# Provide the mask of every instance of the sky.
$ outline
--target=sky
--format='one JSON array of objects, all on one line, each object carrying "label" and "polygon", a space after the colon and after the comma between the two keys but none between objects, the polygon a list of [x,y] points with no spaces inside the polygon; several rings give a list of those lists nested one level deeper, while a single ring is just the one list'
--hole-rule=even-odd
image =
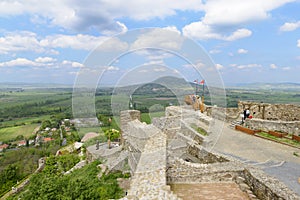
[{"label": "sky", "polygon": [[[203,71],[203,59],[210,59],[216,69],[212,73],[218,74],[225,85],[262,82],[275,83],[289,82],[300,83],[300,0],[249,0],[245,1],[237,0],[129,0],[125,1],[117,0],[89,0],[85,1],[73,0],[0,0],[0,82],[51,83],[74,84],[89,66],[89,62],[96,50],[101,67],[100,71],[104,69],[105,73],[97,72],[97,68],[93,69],[95,75],[102,76],[100,82],[104,85],[116,84],[122,82],[132,82],[158,78],[167,75],[182,77],[191,82],[196,79],[209,79],[209,75]],[[192,41],[201,47],[202,51],[195,47],[183,50],[178,54],[171,55],[171,50],[176,52],[183,41]],[[116,57],[113,62],[102,63],[108,55],[103,51],[97,51],[98,47],[103,50],[109,49]],[[200,60],[194,60],[190,63],[185,60],[186,54],[199,53]],[[161,48],[161,50],[143,50],[135,51],[139,48],[154,48]],[[159,30],[167,30],[174,33],[169,34]],[[116,52],[123,52],[122,56],[115,55]],[[191,66],[196,66],[198,73]],[[150,27],[159,29],[146,29]],[[139,58],[143,55],[145,59]]]}]

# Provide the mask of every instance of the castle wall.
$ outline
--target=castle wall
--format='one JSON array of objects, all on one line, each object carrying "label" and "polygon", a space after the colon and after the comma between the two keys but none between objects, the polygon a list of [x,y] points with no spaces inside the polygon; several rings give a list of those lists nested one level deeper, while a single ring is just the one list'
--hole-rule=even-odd
[{"label": "castle wall", "polygon": [[248,127],[254,130],[260,130],[268,132],[269,131],[277,131],[296,135],[300,134],[300,121],[283,121],[279,120],[279,121],[270,120],[266,120],[253,118],[254,119],[247,119],[245,123]]},{"label": "castle wall", "polygon": [[251,115],[255,118],[269,120],[293,121],[300,121],[300,106],[291,104],[271,104],[265,103],[249,102],[245,102],[242,101],[238,102],[238,108],[241,113],[242,113],[244,109],[249,108]]}]

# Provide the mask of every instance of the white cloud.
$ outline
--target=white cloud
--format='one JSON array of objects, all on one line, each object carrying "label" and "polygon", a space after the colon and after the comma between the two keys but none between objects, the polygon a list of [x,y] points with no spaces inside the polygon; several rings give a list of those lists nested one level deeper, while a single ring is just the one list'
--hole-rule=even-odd
[{"label": "white cloud", "polygon": [[136,49],[153,47],[165,49],[165,48],[173,50],[177,50],[180,49],[183,41],[183,39],[181,36],[180,31],[179,31],[174,27],[167,27],[160,29],[156,29],[149,31],[144,34],[141,34],[136,41],[132,44],[131,49]]},{"label": "white cloud", "polygon": [[300,49],[300,38],[297,42],[297,47],[299,47]]},{"label": "white cloud", "polygon": [[293,31],[299,28],[300,28],[300,21],[296,22],[287,22],[283,24],[280,28],[280,31]]},{"label": "white cloud", "polygon": [[246,65],[240,65],[234,66],[239,69],[256,68],[260,68],[262,66],[259,64],[248,64]]},{"label": "white cloud", "polygon": [[213,49],[208,52],[211,54],[216,54],[221,53],[221,50],[217,49]]},{"label": "white cloud", "polygon": [[291,69],[290,67],[283,67],[282,70],[287,71]]},{"label": "white cloud", "polygon": [[209,25],[228,26],[236,25],[240,25],[248,22],[262,20],[269,18],[271,16],[270,11],[279,7],[285,4],[295,0],[269,0],[265,1],[257,0],[246,1],[234,0],[214,0],[212,1],[207,1],[204,7],[206,13],[203,19],[203,22]]},{"label": "white cloud", "polygon": [[222,39],[222,36],[218,33],[214,32],[212,28],[208,25],[204,23],[201,21],[197,22],[194,22],[190,24],[185,26],[182,31],[185,36],[194,38],[203,40],[212,39]]},{"label": "white cloud", "polygon": [[[12,60],[5,62],[0,63],[0,67],[34,67],[40,65],[38,64],[37,63],[32,61],[25,58],[18,58],[14,60]],[[42,65],[44,64],[39,64]]]},{"label": "white cloud", "polygon": [[38,67],[57,68],[64,68],[68,67],[75,68],[79,68],[84,67],[84,65],[78,62],[65,60],[61,62],[57,62],[56,59],[49,57],[38,57],[37,59],[31,60],[24,58],[16,58],[16,59],[0,63],[0,67],[26,67],[30,68],[31,67],[35,69]]},{"label": "white cloud", "polygon": [[270,68],[273,69],[277,69],[279,67],[274,64],[270,64]]},{"label": "white cloud", "polygon": [[[122,41],[118,38],[113,38],[115,37],[105,40],[99,45],[100,44],[96,45],[99,47],[95,50],[105,52],[124,51],[127,50],[129,47],[128,43],[124,41]],[[100,43],[100,40],[99,41]]]},{"label": "white cloud", "polygon": [[187,64],[181,65],[185,68],[190,69],[194,68],[199,69],[203,69],[205,66],[205,64],[200,61],[196,62],[193,66],[193,64]]},{"label": "white cloud", "polygon": [[153,71],[158,72],[163,72],[167,71],[167,69],[163,67],[159,67],[161,68],[154,68]]},{"label": "white cloud", "polygon": [[84,67],[84,65],[80,63],[72,61],[65,60],[61,62],[62,66],[69,66],[73,68],[80,68]]},{"label": "white cloud", "polygon": [[110,66],[106,67],[106,70],[109,71],[119,71],[120,69],[120,68],[113,66]]},{"label": "white cloud", "polygon": [[[26,52],[47,53],[56,55],[60,53],[55,49],[62,48],[69,48],[77,50],[92,50],[102,43],[108,39],[108,37],[100,36],[99,37],[88,35],[79,34],[75,35],[64,35],[60,34],[58,35],[51,35],[43,37],[39,36],[32,32],[24,31],[19,32],[10,32],[5,34],[4,36],[0,37],[0,54],[6,54],[14,52]],[[102,46],[102,50],[106,48],[110,50],[118,48],[126,49],[128,45],[113,38],[109,40],[110,44],[105,43],[106,46]]]},{"label": "white cloud", "polygon": [[45,63],[54,62],[56,61],[56,59],[49,57],[39,57],[35,59],[35,62],[41,63]]},{"label": "white cloud", "polygon": [[128,17],[135,20],[147,20],[155,18],[164,18],[168,16],[175,15],[178,10],[184,11],[188,10],[197,11],[202,10],[202,0],[167,0],[163,1],[159,0],[142,0],[144,1],[128,0],[125,2],[122,0],[115,0],[111,1],[103,0],[73,1],[49,0],[43,0],[42,4],[34,0],[13,0],[15,1],[7,0],[1,0],[0,5],[0,16],[12,16],[26,14],[32,16],[32,21],[38,23],[47,23],[51,25],[55,25],[67,29],[75,30],[79,31],[91,29],[96,29],[101,32],[110,34],[123,32],[127,30],[126,26],[117,20],[121,18]]},{"label": "white cloud", "polygon": [[183,33],[185,36],[194,38],[202,40],[212,39],[216,39],[228,41],[232,41],[237,40],[242,38],[251,36],[252,34],[253,33],[249,30],[244,28],[235,30],[234,32],[229,35],[222,34],[222,33],[215,30],[210,26],[201,21],[199,22],[194,22],[188,25],[183,28]]},{"label": "white cloud", "polygon": [[252,32],[250,30],[246,29],[242,28],[244,29],[239,29],[234,32],[229,36],[225,37],[224,40],[231,41],[237,40],[243,38],[248,37],[252,35]]},{"label": "white cloud", "polygon": [[215,65],[218,70],[220,70],[224,68],[224,66],[220,64],[217,64]]},{"label": "white cloud", "polygon": [[15,32],[7,33],[4,36],[0,37],[0,54],[6,54],[12,52],[30,51],[35,52],[42,52],[46,50],[40,45],[40,44],[36,34],[31,32],[23,31],[19,32]]},{"label": "white cloud", "polygon": [[79,50],[91,50],[93,49],[100,44],[106,39],[108,38],[104,37],[99,37],[88,35],[76,34],[78,35],[54,35],[48,36],[40,41],[41,46],[51,48],[70,48]]},{"label": "white cloud", "polygon": [[238,52],[240,54],[244,54],[248,53],[248,50],[244,49],[238,49],[237,53]]},{"label": "white cloud", "polygon": [[252,32],[249,30],[241,27],[250,22],[264,20],[271,16],[270,11],[295,0],[270,0],[266,1],[256,0],[249,1],[231,0],[210,0],[212,1],[207,1],[203,7],[205,14],[201,21],[196,22],[186,25],[183,29],[183,34],[187,36],[202,40],[211,39],[218,39],[228,41],[232,41],[243,38],[251,36]]}]

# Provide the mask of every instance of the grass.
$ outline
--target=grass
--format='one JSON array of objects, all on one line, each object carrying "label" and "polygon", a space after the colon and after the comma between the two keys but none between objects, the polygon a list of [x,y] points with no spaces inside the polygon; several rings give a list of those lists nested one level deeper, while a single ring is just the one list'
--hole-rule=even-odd
[{"label": "grass", "polygon": [[18,125],[23,125],[34,124],[32,123],[36,124],[37,121],[43,121],[48,120],[50,119],[50,115],[41,115],[43,116],[35,117],[30,117],[14,119],[9,121],[2,122],[0,123],[2,127],[6,127]]},{"label": "grass", "polygon": [[165,112],[154,112],[152,113],[141,113],[141,121],[146,123],[149,124],[151,123],[151,119],[157,117],[161,117],[165,116]]},{"label": "grass", "polygon": [[298,147],[300,147],[300,142],[286,138],[279,138],[269,134],[265,132],[264,132],[255,133],[258,135],[272,140],[273,140],[284,143]]},{"label": "grass", "polygon": [[207,136],[208,135],[207,131],[200,127],[199,127],[195,124],[191,124],[191,127],[200,134],[204,136]]},{"label": "grass", "polygon": [[34,130],[40,124],[26,124],[28,125],[18,126],[17,126],[5,128],[0,129],[0,141],[7,141],[15,139],[17,136],[22,135],[27,138],[28,138],[33,135],[32,134]]}]

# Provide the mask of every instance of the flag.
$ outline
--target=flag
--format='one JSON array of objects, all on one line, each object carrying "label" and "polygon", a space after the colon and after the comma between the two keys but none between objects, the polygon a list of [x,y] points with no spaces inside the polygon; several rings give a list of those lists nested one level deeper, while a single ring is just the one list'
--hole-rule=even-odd
[{"label": "flag", "polygon": [[202,80],[199,82],[199,84],[204,85],[204,82],[206,81]]}]

